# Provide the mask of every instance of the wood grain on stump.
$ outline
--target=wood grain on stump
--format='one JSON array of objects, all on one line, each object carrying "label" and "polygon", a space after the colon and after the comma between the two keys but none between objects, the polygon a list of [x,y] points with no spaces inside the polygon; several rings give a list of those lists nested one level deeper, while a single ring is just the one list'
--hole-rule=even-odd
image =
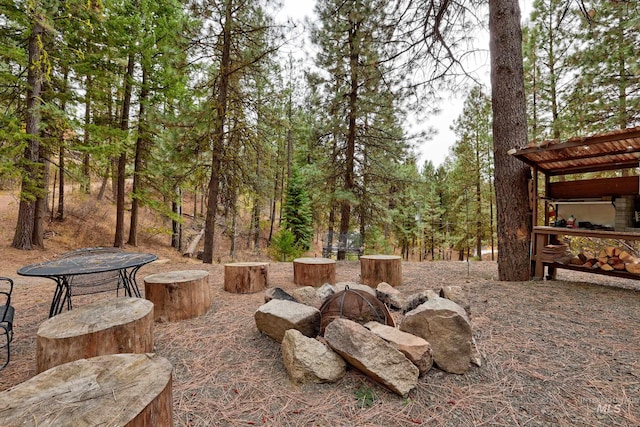
[{"label": "wood grain on stump", "polygon": [[224,290],[233,293],[253,293],[266,289],[268,281],[268,263],[258,262],[241,262],[237,263],[224,264]]},{"label": "wood grain on stump", "polygon": [[360,257],[361,273],[361,277],[362,283],[374,288],[381,282],[385,282],[394,287],[402,285],[402,280],[401,257],[390,255],[367,255]]},{"label": "wood grain on stump", "polygon": [[153,351],[153,304],[145,299],[125,297],[94,302],[55,316],[43,322],[37,331],[36,370],[39,373],[55,366],[75,360],[103,355],[119,353],[148,353]]},{"label": "wood grain on stump", "polygon": [[78,360],[57,366],[9,389],[0,393],[0,426],[32,426],[44,427],[65,426],[84,427],[95,426],[128,427],[173,426],[172,395],[172,367],[167,359],[151,354],[116,354]]},{"label": "wood grain on stump", "polygon": [[325,258],[298,258],[293,260],[294,279],[294,283],[298,285],[318,287],[326,283],[334,284],[335,282],[336,269],[335,268],[336,262],[337,261]]},{"label": "wood grain on stump", "polygon": [[145,298],[154,303],[154,317],[156,321],[174,321],[196,317],[207,312],[211,305],[209,281],[209,272],[202,270],[185,270],[154,274],[144,278],[145,288]]}]

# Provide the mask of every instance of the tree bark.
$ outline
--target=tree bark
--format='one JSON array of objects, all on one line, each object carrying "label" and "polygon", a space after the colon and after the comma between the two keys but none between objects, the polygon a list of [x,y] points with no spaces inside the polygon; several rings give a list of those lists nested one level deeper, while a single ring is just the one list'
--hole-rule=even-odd
[{"label": "tree bark", "polygon": [[[350,22],[349,39],[349,53],[350,85],[348,119],[347,144],[345,158],[344,185],[344,190],[346,194],[352,194],[354,187],[354,164],[356,136],[357,130],[356,126],[358,95],[358,89],[359,45],[358,36],[360,21],[356,20]],[[340,237],[340,245],[337,254],[337,260],[345,260],[348,234],[350,226],[351,203],[348,199],[344,199],[341,204]]]},{"label": "tree bark", "polygon": [[491,68],[495,178],[498,242],[499,253],[498,258],[499,279],[506,281],[521,281],[528,280],[530,273],[529,253],[530,245],[531,215],[528,193],[528,171],[525,165],[507,153],[510,148],[526,146],[527,140],[527,123],[523,76],[522,49],[522,37],[520,25],[520,10],[517,0],[489,0],[490,16],[489,22],[490,34]]},{"label": "tree bark", "polygon": [[[86,148],[90,142],[90,131],[89,129],[91,121],[91,106],[92,84],[92,77],[89,73],[86,77],[85,109],[84,128],[83,143]],[[91,158],[90,153],[86,152],[83,155],[82,165],[83,177],[81,184],[81,189],[85,194],[90,194],[91,190],[90,164]]]},{"label": "tree bark", "polygon": [[227,107],[228,90],[230,74],[230,61],[232,14],[232,0],[226,0],[225,5],[225,18],[222,37],[222,52],[220,68],[220,82],[217,88],[218,93],[216,107],[216,115],[212,146],[212,155],[211,174],[209,184],[208,193],[207,212],[205,222],[205,236],[203,258],[203,263],[212,263],[213,259],[215,222],[216,218],[219,192],[221,168],[221,158],[224,147],[224,129]]},{"label": "tree bark", "polygon": [[125,198],[126,158],[126,135],[129,129],[129,119],[132,91],[132,85],[134,66],[134,52],[129,52],[127,69],[124,78],[124,92],[120,128],[124,134],[123,146],[117,164],[117,181],[116,214],[116,226],[114,243],[114,247],[124,247],[124,220]]},{"label": "tree bark", "polygon": [[139,115],[138,136],[136,142],[134,165],[133,187],[132,192],[133,196],[131,209],[130,220],[129,237],[127,243],[132,246],[137,246],[138,216],[139,216],[140,196],[139,198],[141,174],[144,168],[145,155],[146,151],[147,131],[147,119],[145,113],[145,106],[148,100],[149,92],[147,82],[147,68],[144,63],[142,66],[142,84],[140,92],[139,107]]},{"label": "tree bark", "polygon": [[21,196],[18,213],[18,218],[12,246],[18,249],[29,250],[33,249],[33,236],[36,214],[35,195],[37,179],[40,145],[38,139],[40,120],[40,111],[42,80],[42,71],[39,64],[41,60],[41,40],[44,33],[43,25],[36,18],[28,41],[29,61],[27,80],[27,98],[25,132],[30,136],[25,149],[23,163],[23,175],[21,189]]}]

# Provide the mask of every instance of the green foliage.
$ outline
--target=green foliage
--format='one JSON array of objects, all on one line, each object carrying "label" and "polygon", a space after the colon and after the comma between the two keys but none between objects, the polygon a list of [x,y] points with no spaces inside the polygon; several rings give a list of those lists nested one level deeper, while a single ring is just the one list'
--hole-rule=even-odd
[{"label": "green foliage", "polygon": [[365,254],[393,254],[393,249],[388,238],[385,237],[383,231],[379,227],[375,226],[369,229],[366,235],[365,242]]},{"label": "green foliage", "polygon": [[269,256],[276,261],[285,262],[289,262],[303,254],[305,250],[296,243],[296,237],[290,230],[283,228],[273,236],[268,251]]},{"label": "green foliage", "polygon": [[372,388],[362,385],[355,391],[355,395],[357,400],[358,407],[363,408],[368,408],[372,407],[377,399],[376,395]]},{"label": "green foliage", "polygon": [[294,245],[305,251],[310,248],[313,235],[311,201],[306,184],[298,171],[294,171],[287,185],[283,213],[283,226],[293,234],[294,238]]}]

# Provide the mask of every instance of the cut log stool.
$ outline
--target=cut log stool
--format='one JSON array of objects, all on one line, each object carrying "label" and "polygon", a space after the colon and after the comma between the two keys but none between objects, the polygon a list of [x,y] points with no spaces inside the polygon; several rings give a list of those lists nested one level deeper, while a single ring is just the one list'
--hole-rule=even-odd
[{"label": "cut log stool", "polygon": [[145,288],[145,298],[154,303],[154,317],[157,322],[174,321],[196,317],[207,312],[211,305],[209,281],[209,272],[202,270],[186,270],[182,271],[175,271],[150,275],[144,278]]},{"label": "cut log stool", "polygon": [[337,261],[325,258],[298,258],[293,260],[294,279],[294,283],[301,286],[310,286],[317,287],[321,286],[325,283],[334,284],[336,271],[335,267]]},{"label": "cut log stool", "polygon": [[121,353],[148,353],[153,351],[153,304],[145,299],[126,297],[97,301],[60,314],[48,319],[41,324],[37,332],[36,365],[36,372],[39,373],[58,365],[80,359],[103,355]]},{"label": "cut log stool", "polygon": [[361,277],[362,283],[374,288],[381,282],[385,282],[394,287],[402,285],[401,257],[392,255],[367,255],[360,257],[361,273]]},{"label": "cut log stool", "polygon": [[0,393],[0,426],[107,426],[120,427],[173,426],[172,395],[172,367],[167,359],[151,354],[114,354],[69,362],[52,368],[33,377],[28,380]]},{"label": "cut log stool", "polygon": [[266,289],[268,281],[268,263],[258,262],[241,262],[225,264],[224,269],[224,290],[233,293],[252,293],[261,291]]}]

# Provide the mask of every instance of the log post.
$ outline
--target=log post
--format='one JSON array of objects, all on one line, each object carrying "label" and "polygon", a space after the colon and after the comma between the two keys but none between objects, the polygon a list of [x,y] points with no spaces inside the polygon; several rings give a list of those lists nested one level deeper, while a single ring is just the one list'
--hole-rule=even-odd
[{"label": "log post", "polygon": [[258,262],[241,262],[225,264],[224,269],[224,290],[233,293],[253,293],[266,289],[268,282],[268,263]]},{"label": "log post", "polygon": [[75,360],[103,355],[119,353],[148,353],[153,351],[153,304],[145,299],[124,297],[94,302],[60,314],[48,319],[41,324],[37,332],[36,365],[36,372],[39,373],[58,365]]},{"label": "log post", "polygon": [[375,289],[380,282],[385,282],[394,287],[402,285],[402,280],[401,257],[390,255],[367,255],[360,257],[361,273],[361,282]]},{"label": "log post", "polygon": [[202,270],[186,270],[154,274],[144,277],[145,291],[145,298],[154,304],[154,319],[161,322],[182,320],[196,317],[207,312],[211,305],[209,281],[209,272]]},{"label": "log post", "polygon": [[0,426],[103,426],[122,427],[173,426],[172,393],[172,367],[167,359],[151,354],[115,354],[74,361],[59,365],[37,375],[28,380],[0,393]]},{"label": "log post", "polygon": [[336,270],[335,267],[337,261],[325,258],[298,258],[293,260],[294,279],[294,283],[301,286],[310,286],[317,287],[322,286],[324,283],[335,284],[335,279]]}]

